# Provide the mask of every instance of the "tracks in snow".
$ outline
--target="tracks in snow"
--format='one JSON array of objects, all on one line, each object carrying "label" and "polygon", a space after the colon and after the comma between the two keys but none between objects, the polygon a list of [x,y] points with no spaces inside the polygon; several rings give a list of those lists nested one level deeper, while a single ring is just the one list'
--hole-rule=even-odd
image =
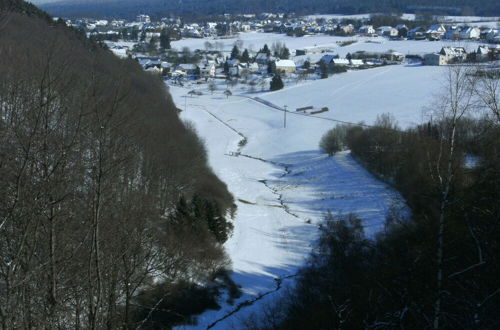
[{"label": "tracks in snow", "polygon": [[256,297],[242,302],[237,305],[235,309],[228,313],[223,316],[223,317],[216,320],[207,326],[207,330],[212,328],[222,321],[235,314],[241,310],[241,309],[252,305],[266,296],[270,294],[274,293],[278,291],[282,288],[282,284],[284,280],[292,278],[297,276],[299,274],[292,274],[287,276],[279,277],[274,279],[276,284],[275,288],[269,291],[260,294]]},{"label": "tracks in snow", "polygon": [[[281,163],[242,153],[241,151],[248,141],[247,137],[242,133],[214,114],[205,108],[204,106],[198,105],[203,110],[222,124],[237,134],[242,138],[238,144],[237,152],[232,152],[229,156],[237,157],[241,156],[266,163],[283,168],[283,174],[279,177],[281,179],[291,174],[292,172],[289,164]],[[212,328],[224,320],[239,312],[242,309],[252,305],[265,297],[278,291],[282,288],[283,281],[297,276],[297,273],[274,278],[276,285],[274,289],[259,294],[254,298],[246,300],[240,303],[231,311],[227,313],[207,326],[207,330]],[[301,219],[298,215],[292,212],[284,200],[282,195],[277,188],[271,186],[267,180],[258,180],[277,197],[276,198],[284,212],[297,219]],[[288,245],[287,235],[285,230],[280,230],[279,234],[282,238],[283,242]]]}]

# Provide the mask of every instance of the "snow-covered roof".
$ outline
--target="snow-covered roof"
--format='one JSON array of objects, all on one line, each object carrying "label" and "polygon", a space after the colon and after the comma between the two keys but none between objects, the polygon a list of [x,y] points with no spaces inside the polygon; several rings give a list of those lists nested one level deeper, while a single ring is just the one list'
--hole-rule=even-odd
[{"label": "snow-covered roof", "polygon": [[334,59],[333,58],[332,63],[339,65],[349,65],[350,63],[348,59],[342,58],[337,58],[339,59]]},{"label": "snow-covered roof", "polygon": [[237,59],[230,59],[228,60],[227,61],[228,65],[233,66],[238,64],[241,62]]},{"label": "snow-covered roof", "polygon": [[260,52],[262,53],[258,53],[256,57],[257,60],[266,60],[268,59],[268,55],[266,53]]},{"label": "snow-covered roof", "polygon": [[427,33],[442,33],[446,32],[446,30],[442,24],[435,24],[437,25],[432,25],[427,31]]},{"label": "snow-covered roof", "polygon": [[446,55],[452,55],[456,56],[458,55],[462,55],[466,54],[465,48],[461,47],[443,47],[441,51],[441,54]]},{"label": "snow-covered roof", "polygon": [[330,63],[335,57],[334,55],[324,55],[321,59],[321,61],[326,63]]},{"label": "snow-covered roof", "polygon": [[179,64],[178,68],[180,68],[186,70],[193,70],[197,69],[197,65],[193,64]]},{"label": "snow-covered roof", "polygon": [[296,67],[296,65],[294,61],[290,60],[280,60],[276,62],[276,67]]},{"label": "snow-covered roof", "polygon": [[383,26],[379,27],[376,29],[382,32],[389,32],[393,29],[394,29],[393,27],[389,26]]},{"label": "snow-covered roof", "polygon": [[488,46],[478,46],[478,48],[477,53],[480,54],[486,55],[488,54],[490,49],[489,48]]}]

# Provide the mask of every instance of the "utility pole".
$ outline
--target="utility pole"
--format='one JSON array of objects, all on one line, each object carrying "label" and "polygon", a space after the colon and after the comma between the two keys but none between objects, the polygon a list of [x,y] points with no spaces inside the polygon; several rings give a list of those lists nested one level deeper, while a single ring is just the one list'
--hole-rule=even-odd
[{"label": "utility pole", "polygon": [[284,105],[284,128],[286,128],[286,117],[287,109],[287,105]]}]

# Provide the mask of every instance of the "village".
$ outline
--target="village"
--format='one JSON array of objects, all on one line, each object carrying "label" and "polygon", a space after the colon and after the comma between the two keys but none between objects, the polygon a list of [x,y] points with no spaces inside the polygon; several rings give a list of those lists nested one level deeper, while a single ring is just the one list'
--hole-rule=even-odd
[{"label": "village", "polygon": [[[227,96],[236,85],[241,84],[241,89],[249,92],[280,89],[285,84],[296,83],[307,80],[324,78],[350,70],[359,70],[395,64],[445,65],[464,62],[477,63],[493,63],[500,58],[500,32],[499,21],[460,23],[441,17],[425,18],[414,15],[390,16],[363,15],[351,17],[321,16],[298,17],[282,14],[263,14],[259,15],[223,15],[217,20],[194,23],[185,23],[179,18],[163,18],[155,22],[147,15],[138,15],[134,21],[120,20],[98,20],[84,19],[65,22],[84,33],[88,38],[98,41],[119,57],[135,59],[147,71],[160,75],[170,84],[182,85],[196,81],[200,84],[207,83],[207,90],[213,92],[224,84]],[[391,42],[395,45],[408,45],[410,50],[398,51],[391,47]],[[257,34],[260,38],[259,42],[251,45],[243,36],[250,36],[254,39]],[[270,87],[271,78],[277,76],[280,82]],[[380,46],[371,51],[366,49],[376,45],[387,44],[387,50]],[[293,41],[293,47],[286,44],[288,40],[304,40],[298,43]],[[281,39],[271,39],[266,43],[269,36],[281,36]],[[319,45],[314,38],[323,38]],[[436,48],[437,43],[442,43],[442,47]],[[391,26],[389,22],[398,23]]]}]

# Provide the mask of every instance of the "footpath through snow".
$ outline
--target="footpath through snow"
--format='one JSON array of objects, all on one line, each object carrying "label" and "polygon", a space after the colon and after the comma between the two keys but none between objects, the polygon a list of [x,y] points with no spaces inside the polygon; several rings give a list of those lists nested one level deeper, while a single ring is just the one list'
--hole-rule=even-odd
[{"label": "footpath through snow", "polygon": [[178,87],[170,87],[175,102],[183,105],[186,100],[186,109],[180,116],[185,120],[191,122],[205,141],[211,165],[215,172],[228,186],[235,198],[238,210],[234,223],[234,233],[225,245],[233,264],[232,278],[242,289],[243,295],[232,304],[227,303],[221,296],[221,309],[208,311],[198,317],[198,325],[182,327],[178,329],[241,329],[241,320],[276,299],[282,287],[293,282],[294,276],[303,264],[318,234],[318,226],[326,212],[339,213],[353,212],[359,215],[369,237],[381,230],[386,216],[391,207],[404,208],[404,203],[397,192],[377,180],[354,161],[349,152],[339,153],[333,157],[328,157],[317,150],[319,136],[334,125],[330,122],[310,117],[290,116],[287,120],[287,128],[283,128],[283,113],[251,99],[234,97],[228,99],[220,94],[183,98],[189,90]]}]

